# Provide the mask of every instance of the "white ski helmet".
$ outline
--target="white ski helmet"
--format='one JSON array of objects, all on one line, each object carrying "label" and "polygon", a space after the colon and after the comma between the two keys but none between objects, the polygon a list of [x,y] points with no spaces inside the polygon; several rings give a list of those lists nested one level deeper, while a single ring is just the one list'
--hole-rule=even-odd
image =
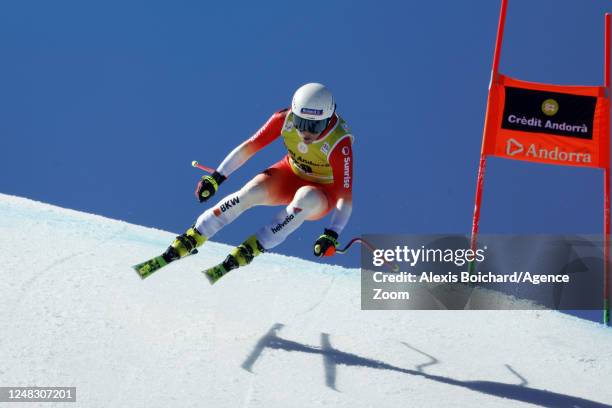
[{"label": "white ski helmet", "polygon": [[335,110],[335,102],[332,93],[323,85],[319,83],[309,83],[300,87],[294,94],[292,100],[291,110],[294,115],[293,120],[295,126],[298,130],[307,131],[314,133],[320,133],[326,128]]}]

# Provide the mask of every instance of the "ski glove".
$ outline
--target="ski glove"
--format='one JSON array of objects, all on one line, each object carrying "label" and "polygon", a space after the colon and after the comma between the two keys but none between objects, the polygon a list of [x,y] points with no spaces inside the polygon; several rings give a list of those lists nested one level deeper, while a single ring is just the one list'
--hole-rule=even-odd
[{"label": "ski glove", "polygon": [[323,234],[319,237],[315,243],[314,248],[314,255],[318,257],[326,256],[325,257],[331,256],[335,254],[338,243],[337,241],[338,235],[335,231],[329,229],[325,229]]},{"label": "ski glove", "polygon": [[212,175],[207,175],[202,177],[198,184],[196,188],[195,193],[196,198],[200,203],[206,201],[214,195],[218,189],[219,185],[227,178],[219,173],[215,171]]}]

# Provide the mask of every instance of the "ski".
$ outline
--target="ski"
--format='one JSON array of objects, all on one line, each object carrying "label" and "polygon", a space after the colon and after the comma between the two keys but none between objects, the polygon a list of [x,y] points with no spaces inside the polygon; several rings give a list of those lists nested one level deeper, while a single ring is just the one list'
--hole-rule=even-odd
[{"label": "ski", "polygon": [[[136,265],[132,266],[132,267],[143,280],[160,269],[169,264],[161,255],[152,258],[146,261]],[[193,255],[198,253],[197,249],[194,249],[192,252],[186,255],[187,256]]]},{"label": "ski", "polygon": [[138,274],[142,279],[144,279],[168,264],[165,259],[161,256],[157,256],[146,261],[136,265],[132,266],[132,267]]},{"label": "ski", "polygon": [[207,278],[211,285],[215,283],[216,282],[229,271],[224,267],[223,262],[219,264],[214,266],[210,268],[203,271],[202,272],[206,277]]}]

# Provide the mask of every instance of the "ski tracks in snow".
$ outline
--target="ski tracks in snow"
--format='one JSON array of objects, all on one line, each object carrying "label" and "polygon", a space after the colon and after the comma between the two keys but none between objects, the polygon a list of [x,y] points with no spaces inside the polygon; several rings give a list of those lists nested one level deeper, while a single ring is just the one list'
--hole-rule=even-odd
[{"label": "ski tracks in snow", "polygon": [[[92,252],[93,248],[99,248],[108,243],[112,242],[126,231],[128,225],[124,225],[121,229],[96,244],[62,257],[54,261],[49,265],[38,271],[33,271],[33,276],[22,284],[20,289],[26,296],[29,291],[36,281],[44,277],[48,277],[47,273],[52,270],[74,259]],[[22,296],[22,300],[26,299]]]},{"label": "ski tracks in snow", "polygon": [[319,298],[319,299],[314,302],[310,307],[303,311],[299,312],[294,315],[294,318],[303,316],[312,312],[316,309],[322,304],[326,301],[332,288],[335,283],[337,277],[333,276],[329,283]]},{"label": "ski tracks in snow", "polygon": [[93,248],[98,248],[103,246],[108,243],[112,242],[127,230],[127,225],[124,225],[121,229],[96,244],[60,258],[56,260],[38,272],[34,271],[32,277],[21,285],[21,291],[26,292],[34,283],[36,281],[42,277],[48,272],[67,262],[91,252]]},{"label": "ski tracks in snow", "polygon": [[[16,302],[11,305],[11,310],[8,316],[12,316],[13,321],[20,321],[24,314],[24,306],[29,300],[34,292],[33,289],[40,280],[44,278],[49,278],[49,272],[56,270],[61,266],[84,255],[88,254],[105,245],[112,242],[123,234],[127,229],[129,225],[125,224],[106,238],[96,243],[88,246],[71,254],[63,256],[51,262],[51,263],[39,270],[33,269],[30,277],[19,286],[19,295]],[[55,296],[52,292],[49,296]],[[0,344],[2,344],[2,338],[0,338]],[[56,287],[52,285],[49,287]]]}]

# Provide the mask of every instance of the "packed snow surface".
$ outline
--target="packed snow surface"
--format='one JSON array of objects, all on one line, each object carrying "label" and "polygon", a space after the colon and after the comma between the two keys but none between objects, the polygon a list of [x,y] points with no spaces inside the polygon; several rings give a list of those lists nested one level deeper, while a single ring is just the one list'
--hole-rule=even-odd
[{"label": "packed snow surface", "polygon": [[612,403],[612,330],[554,311],[361,311],[359,271],[268,253],[257,258],[251,265],[232,272],[212,287],[199,271],[222,260],[232,247],[208,241],[198,254],[169,266],[142,281],[129,266],[162,252],[175,234],[0,194],[0,386],[76,386],[76,404],[10,403],[1,406],[142,407],[424,407],[602,407]]}]

